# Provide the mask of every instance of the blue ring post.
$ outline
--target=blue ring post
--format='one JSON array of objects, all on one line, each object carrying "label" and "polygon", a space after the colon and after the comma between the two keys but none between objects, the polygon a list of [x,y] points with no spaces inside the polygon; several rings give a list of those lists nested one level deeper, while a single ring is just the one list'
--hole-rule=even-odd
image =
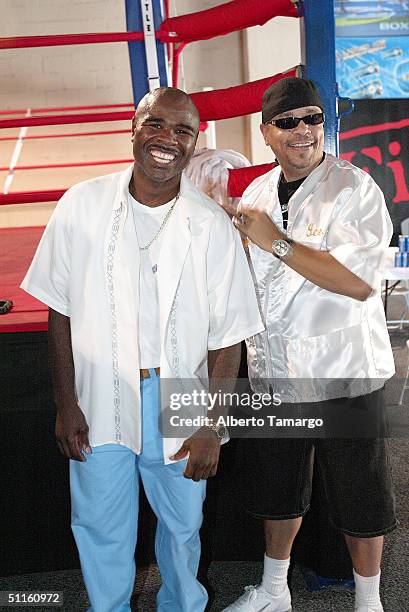
[{"label": "blue ring post", "polygon": [[324,104],[326,117],[325,126],[325,150],[337,156],[339,148],[337,107],[338,89],[336,78],[335,43],[335,25],[334,4],[333,0],[304,0],[302,4],[301,9],[304,21],[305,66],[303,72],[305,77],[315,82],[318,88]]},{"label": "blue ring post", "polygon": [[[134,102],[135,107],[141,99],[149,90],[147,67],[144,41],[128,42]],[[143,31],[143,24],[140,4],[140,0],[125,0],[127,32]],[[156,41],[160,79],[161,86],[168,86],[167,71],[167,60],[166,47],[163,43]],[[155,30],[158,30],[163,19],[163,9],[161,0],[152,0],[153,11],[154,15]]]}]

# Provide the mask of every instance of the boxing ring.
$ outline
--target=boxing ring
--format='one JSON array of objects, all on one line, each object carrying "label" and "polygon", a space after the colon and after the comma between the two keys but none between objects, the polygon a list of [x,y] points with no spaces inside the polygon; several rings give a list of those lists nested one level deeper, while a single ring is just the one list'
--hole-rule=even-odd
[{"label": "boxing ring", "polygon": [[[305,76],[316,81],[323,99],[326,113],[326,150],[336,153],[338,124],[336,101],[334,23],[332,2],[308,0],[296,3],[289,0],[234,0],[204,11],[179,17],[169,17],[169,3],[158,0],[136,3],[129,0],[126,4],[127,32],[52,35],[0,38],[0,50],[103,43],[129,42],[134,103],[21,109],[0,111],[0,141],[14,143],[14,154],[9,166],[0,167],[7,175],[3,192],[0,196],[0,206],[56,202],[70,185],[50,189],[47,184],[35,191],[12,191],[13,178],[18,172],[89,166],[101,167],[101,173],[118,170],[133,160],[125,157],[66,162],[55,164],[18,164],[18,154],[23,142],[32,139],[64,139],[124,134],[130,131],[123,122],[130,123],[137,102],[149,90],[161,85],[178,85],[180,57],[186,45],[266,23],[274,17],[283,16],[301,20],[303,24],[303,64],[256,81],[216,90],[189,93],[199,111],[202,131],[206,131],[210,122],[261,112],[261,95],[270,84],[286,76]],[[7,372],[3,370],[6,408],[0,414],[5,437],[4,458],[5,490],[13,491],[13,503],[5,510],[3,519],[8,525],[3,548],[14,552],[1,561],[2,575],[78,567],[78,560],[69,527],[69,496],[66,463],[53,444],[54,410],[47,364],[46,336],[48,311],[45,306],[21,290],[19,286],[45,227],[9,227],[0,229],[1,298],[14,301],[12,311],[0,316],[0,345],[7,356]],[[251,525],[243,518],[232,519],[232,499],[225,493],[229,471],[234,462],[234,443],[223,454],[220,477],[209,485],[207,522],[203,527],[204,556],[208,559],[245,560],[259,558],[263,547],[261,531],[258,524]],[[228,192],[231,197],[239,197],[251,180],[271,169],[272,163],[229,170]],[[324,554],[328,576],[344,577],[350,575],[350,563],[343,560],[344,544],[329,538],[330,546]],[[145,501],[137,555],[142,564],[152,560],[152,517]],[[78,126],[89,124],[85,130],[73,127],[64,132],[26,134],[29,127]],[[232,548],[228,537],[233,531],[242,543],[240,551]],[[314,499],[317,511],[325,514],[325,506],[320,495]],[[309,562],[319,574],[323,566],[322,559],[314,562]],[[16,439],[21,450],[19,463],[15,461]],[[303,560],[302,538],[296,555]],[[18,135],[2,135],[5,131],[19,129]],[[105,123],[104,129],[98,130],[94,124]],[[337,553],[341,562],[330,562]],[[46,514],[49,521],[48,527],[43,524]],[[14,461],[14,470],[6,469]]]},{"label": "boxing ring", "polygon": [[[117,32],[31,36],[0,38],[0,50],[15,49],[30,49],[71,45],[128,42],[131,67],[134,102],[122,104],[23,109],[0,111],[0,138],[2,142],[15,140],[15,150],[9,166],[0,166],[0,172],[8,172],[0,202],[0,206],[44,202],[56,202],[70,185],[56,189],[43,188],[37,191],[11,191],[13,178],[18,172],[54,170],[71,167],[102,166],[105,173],[119,169],[132,162],[131,158],[119,158],[54,164],[18,165],[18,155],[23,143],[33,139],[55,139],[91,136],[98,138],[102,136],[127,133],[127,129],[115,129],[115,122],[130,122],[137,102],[149,90],[161,85],[178,86],[179,61],[184,48],[189,44],[264,24],[272,18],[280,16],[301,19],[303,26],[303,65],[290,68],[285,72],[252,82],[217,90],[190,93],[199,111],[202,131],[206,130],[209,122],[249,115],[260,111],[262,93],[270,84],[284,76],[303,75],[316,81],[323,99],[326,113],[326,150],[336,152],[338,121],[336,114],[337,94],[335,76],[335,29],[332,3],[325,2],[278,0],[260,3],[256,0],[233,0],[210,9],[178,17],[169,17],[169,2],[163,3],[159,0],[139,3],[132,0],[126,0],[127,32]],[[9,313],[0,317],[0,332],[46,331],[47,311],[33,299],[27,296],[18,287],[39,240],[39,230],[15,227],[14,231],[0,229],[1,257],[7,271],[2,283],[0,299],[13,300],[13,308]],[[246,169],[229,170],[229,196],[238,197],[254,178],[271,168],[269,163]],[[66,126],[98,123],[108,123],[114,127],[104,130],[68,131],[64,133],[27,135],[27,128],[42,126]],[[18,136],[1,136],[2,130],[20,129]],[[325,21],[327,28],[320,27]]]},{"label": "boxing ring", "polygon": [[[0,257],[7,271],[5,279],[2,283],[2,291],[13,304],[12,310],[0,318],[0,332],[33,331],[46,331],[47,308],[41,306],[36,300],[18,288],[31,260],[42,233],[36,228],[8,228],[0,230],[1,241]],[[278,74],[273,76],[240,86],[206,92],[191,93],[191,97],[199,110],[201,121],[201,129],[206,130],[206,122],[240,116],[260,111],[262,94],[270,84],[282,78],[285,74]],[[12,119],[0,119],[0,128],[6,128],[83,123],[131,120],[134,111],[89,112],[73,114],[71,107],[68,114],[49,114]],[[0,195],[0,205],[6,205],[41,202],[54,202],[64,194],[65,189],[56,189],[30,192],[14,192]],[[256,177],[271,168],[271,163],[230,171],[228,188],[230,196],[237,197],[241,195],[245,187]],[[129,158],[60,164],[36,165],[14,165],[12,172],[28,170],[63,168],[77,166],[109,166],[129,164],[133,161]],[[57,136],[67,138],[80,135],[105,135],[107,131],[72,133]],[[286,75],[293,76],[298,72],[296,68],[287,71]],[[6,171],[11,168],[0,167],[0,171]],[[230,104],[222,105],[225,100],[230,100]],[[107,133],[119,133],[115,129]],[[54,138],[55,134],[43,137]],[[21,243],[21,249],[14,248]]]}]

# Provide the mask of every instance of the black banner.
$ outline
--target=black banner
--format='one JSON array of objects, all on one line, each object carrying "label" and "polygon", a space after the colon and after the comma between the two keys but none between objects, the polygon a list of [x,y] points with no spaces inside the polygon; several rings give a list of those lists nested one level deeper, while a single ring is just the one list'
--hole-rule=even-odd
[{"label": "black banner", "polygon": [[394,236],[392,244],[397,244],[397,237],[401,232],[400,225],[403,220],[409,217],[409,99],[382,99],[376,100],[365,99],[355,101],[355,110],[341,121],[340,148],[340,156],[368,172],[374,179],[383,191],[394,226]]}]

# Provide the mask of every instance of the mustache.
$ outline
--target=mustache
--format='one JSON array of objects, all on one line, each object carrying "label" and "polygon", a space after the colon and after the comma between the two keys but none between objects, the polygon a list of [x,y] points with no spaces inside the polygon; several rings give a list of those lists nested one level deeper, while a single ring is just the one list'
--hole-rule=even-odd
[{"label": "mustache", "polygon": [[152,144],[147,147],[147,151],[149,152],[152,150],[157,150],[174,155],[178,155],[179,154],[179,150],[177,148],[164,146],[165,145],[153,144]]}]

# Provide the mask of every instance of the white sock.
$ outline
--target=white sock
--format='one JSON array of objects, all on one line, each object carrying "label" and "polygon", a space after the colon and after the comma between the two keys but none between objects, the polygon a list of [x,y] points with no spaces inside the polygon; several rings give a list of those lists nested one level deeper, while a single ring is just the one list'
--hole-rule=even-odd
[{"label": "white sock", "polygon": [[290,558],[283,560],[279,560],[268,557],[265,553],[264,558],[264,569],[262,581],[262,585],[264,589],[274,596],[279,595],[284,591],[287,585],[287,576],[290,563]]},{"label": "white sock", "polygon": [[383,608],[381,603],[379,590],[380,584],[380,576],[381,572],[374,576],[369,577],[365,577],[358,575],[354,569],[353,572],[355,583],[355,606],[366,606],[377,611],[382,612]]}]

